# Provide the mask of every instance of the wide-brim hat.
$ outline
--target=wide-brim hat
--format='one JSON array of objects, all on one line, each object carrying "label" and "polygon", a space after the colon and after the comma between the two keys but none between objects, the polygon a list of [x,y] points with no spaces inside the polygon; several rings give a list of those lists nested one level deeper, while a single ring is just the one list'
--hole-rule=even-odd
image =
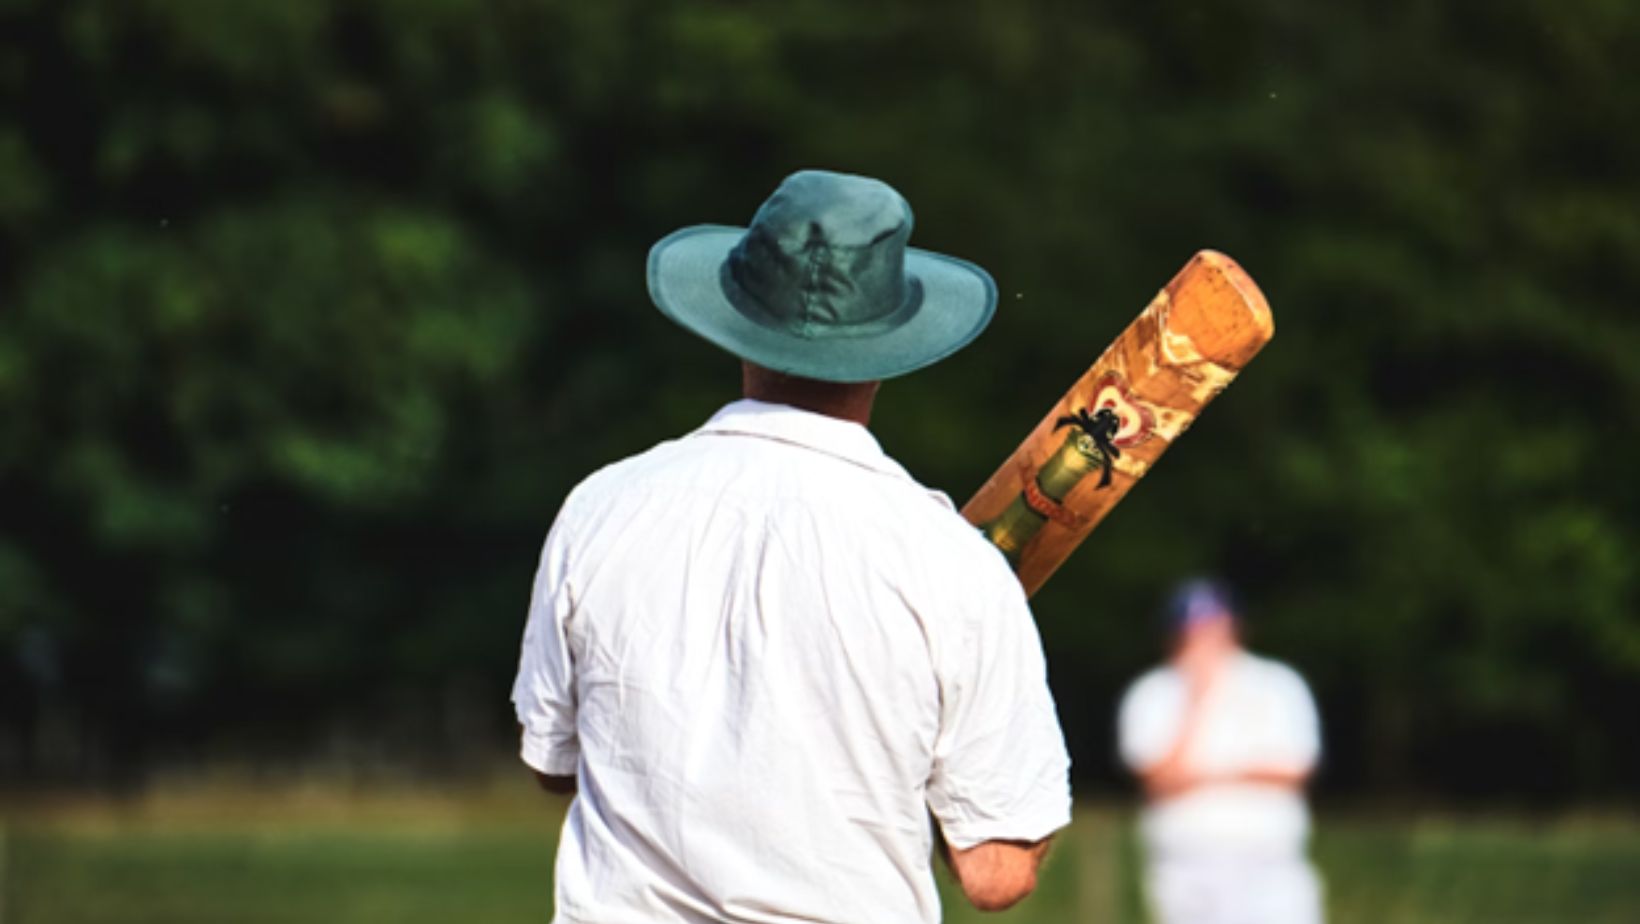
[{"label": "wide-brim hat", "polygon": [[826,381],[862,382],[902,375],[946,357],[974,339],[994,316],[997,288],[987,272],[967,261],[906,246],[914,220],[908,203],[890,186],[874,179],[820,171],[803,171],[789,176],[760,208],[748,228],[714,225],[689,226],[666,236],[649,251],[648,290],[660,311],[682,326],[740,358],[781,373]]}]

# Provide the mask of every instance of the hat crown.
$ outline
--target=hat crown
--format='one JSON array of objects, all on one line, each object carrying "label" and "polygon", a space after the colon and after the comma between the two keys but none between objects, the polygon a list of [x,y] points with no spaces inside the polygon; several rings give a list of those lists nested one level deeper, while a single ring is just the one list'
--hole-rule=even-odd
[{"label": "hat crown", "polygon": [[872,179],[822,171],[804,171],[789,176],[757,212],[750,227],[698,225],[677,229],[651,247],[647,267],[650,296],[662,314],[741,359],[789,375],[836,382],[865,382],[898,376],[936,362],[972,341],[992,318],[997,302],[995,284],[984,270],[964,260],[908,246],[913,220],[909,204],[887,184]]},{"label": "hat crown", "polygon": [[1235,619],[1237,609],[1232,592],[1227,584],[1214,578],[1196,577],[1185,580],[1175,586],[1163,608],[1163,618],[1168,630],[1179,632],[1193,625],[1222,617]]},{"label": "hat crown", "polygon": [[914,223],[910,205],[892,187],[878,180],[824,171],[803,171],[789,176],[759,209],[741,241],[730,252],[722,268],[724,290],[737,310],[755,322],[803,338],[865,336],[901,325],[920,307],[922,291],[919,281],[905,273],[906,246]]}]

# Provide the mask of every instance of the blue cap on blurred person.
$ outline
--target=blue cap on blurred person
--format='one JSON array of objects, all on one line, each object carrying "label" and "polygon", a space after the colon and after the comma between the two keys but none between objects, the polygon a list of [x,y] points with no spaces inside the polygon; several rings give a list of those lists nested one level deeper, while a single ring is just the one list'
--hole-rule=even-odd
[{"label": "blue cap on blurred person", "polygon": [[1163,608],[1163,622],[1168,631],[1176,634],[1196,624],[1219,617],[1236,618],[1236,608],[1233,596],[1227,584],[1213,578],[1197,577],[1183,581],[1174,588]]}]

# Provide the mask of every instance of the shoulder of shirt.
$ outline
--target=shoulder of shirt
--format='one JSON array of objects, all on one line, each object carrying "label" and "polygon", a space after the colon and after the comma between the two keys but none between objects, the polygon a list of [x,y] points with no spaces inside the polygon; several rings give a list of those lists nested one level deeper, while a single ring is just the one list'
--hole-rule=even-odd
[{"label": "shoulder of shirt", "polygon": [[[947,493],[922,485],[891,457],[884,455],[885,466],[881,469],[863,467],[838,457],[837,464],[859,472],[879,485],[885,496],[899,498],[896,509],[917,531],[921,541],[933,544],[941,556],[951,559],[953,571],[990,585],[1001,581],[1011,586],[1015,576],[1002,555],[960,512]],[[603,465],[582,479],[567,495],[558,514],[561,521],[574,522],[580,512],[617,492],[628,490],[635,480],[668,470],[677,454],[704,445],[693,439],[695,432],[660,442],[643,451]]]},{"label": "shoulder of shirt", "polygon": [[1165,663],[1151,668],[1140,675],[1130,682],[1123,695],[1123,701],[1133,701],[1145,696],[1151,695],[1173,681],[1177,672],[1173,667]]},{"label": "shoulder of shirt", "polygon": [[943,492],[925,487],[908,476],[905,483],[908,488],[918,494],[926,501],[924,513],[936,526],[949,533],[966,551],[975,553],[984,552],[987,557],[993,557],[1007,565],[1006,561],[992,543],[985,539],[980,530],[964,518],[952,500]]},{"label": "shoulder of shirt", "polygon": [[677,438],[666,440],[642,451],[602,465],[581,479],[566,495],[558,515],[560,519],[575,513],[577,509],[595,501],[607,488],[624,483],[638,470],[643,469],[674,449],[682,441]]},{"label": "shoulder of shirt", "polygon": [[[737,436],[774,445],[789,445],[820,458],[830,458],[840,469],[856,472],[875,484],[878,489],[907,501],[916,515],[928,517],[936,529],[977,542],[979,548],[994,549],[960,514],[956,505],[945,492],[925,486],[917,480],[894,458],[883,453],[878,462],[868,466],[826,452],[753,435],[731,433],[719,435]],[[608,483],[628,483],[628,479],[653,471],[664,472],[677,454],[703,449],[715,444],[695,439],[707,431],[697,430],[659,443],[646,450],[604,465],[581,480],[566,499],[565,507],[596,493]]]},{"label": "shoulder of shirt", "polygon": [[1276,659],[1248,652],[1243,652],[1243,665],[1253,674],[1268,682],[1290,684],[1306,689],[1308,686],[1301,673],[1286,663]]}]

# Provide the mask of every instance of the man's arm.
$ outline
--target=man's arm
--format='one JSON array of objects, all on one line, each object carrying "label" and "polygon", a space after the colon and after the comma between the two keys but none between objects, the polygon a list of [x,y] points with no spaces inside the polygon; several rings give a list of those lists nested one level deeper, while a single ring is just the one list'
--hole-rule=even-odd
[{"label": "man's arm", "polygon": [[1311,695],[1297,674],[1290,674],[1283,685],[1274,686],[1281,694],[1287,717],[1280,742],[1265,744],[1263,757],[1253,765],[1223,772],[1205,772],[1197,770],[1189,758],[1191,740],[1198,732],[1207,691],[1214,679],[1208,672],[1195,671],[1183,731],[1168,754],[1139,773],[1147,795],[1153,800],[1167,798],[1206,784],[1255,784],[1299,791],[1307,785],[1315,770],[1319,751],[1319,724]]},{"label": "man's arm", "polygon": [[[951,644],[940,646],[936,669],[940,687],[940,722],[926,794],[943,854],[968,902],[982,911],[999,911],[1018,903],[1035,889],[1038,869],[1054,831],[1070,822],[1069,759],[1049,688],[1041,642],[1020,586],[996,551],[975,543],[978,552],[964,560],[946,607],[964,621],[952,624]],[[971,543],[977,536],[964,531],[961,538]]]},{"label": "man's arm", "polygon": [[536,574],[512,697],[519,725],[521,759],[533,771],[541,788],[552,793],[574,794],[578,753],[574,661],[565,625],[574,609],[568,586],[565,518],[562,513],[547,537]]},{"label": "man's arm", "polygon": [[1034,842],[1008,841],[986,841],[964,850],[952,848],[941,839],[944,856],[966,898],[978,910],[990,912],[1000,911],[1010,907],[1029,895],[1037,885],[1037,873],[1052,837]]},{"label": "man's arm", "polygon": [[1209,691],[1218,677],[1221,665],[1210,662],[1196,665],[1181,665],[1180,669],[1185,677],[1186,688],[1184,714],[1170,746],[1161,758],[1137,771],[1148,798],[1154,800],[1176,795],[1205,781],[1204,777],[1193,769],[1190,755],[1204,718]]},{"label": "man's arm", "polygon": [[1299,790],[1305,786],[1313,770],[1313,765],[1280,764],[1273,763],[1227,772],[1215,773],[1196,770],[1190,755],[1193,739],[1199,731],[1205,695],[1194,692],[1188,705],[1183,727],[1174,744],[1163,758],[1139,771],[1139,777],[1148,798],[1154,801],[1169,798],[1206,784],[1247,783]]},{"label": "man's arm", "polygon": [[[550,794],[572,796],[577,793],[577,781],[574,775],[566,775],[548,774],[532,768],[532,773],[541,789]],[[521,736],[526,731],[521,723],[519,729]]]},{"label": "man's arm", "polygon": [[1310,768],[1275,766],[1274,765],[1248,769],[1221,779],[1228,782],[1253,783],[1295,789],[1303,788],[1308,782],[1311,772]]},{"label": "man's arm", "polygon": [[1163,761],[1145,770],[1140,776],[1147,796],[1153,800],[1165,799],[1205,784],[1248,783],[1300,790],[1306,785],[1311,774],[1311,768],[1276,766],[1257,767],[1229,773],[1216,774],[1195,772],[1181,761]]},{"label": "man's arm", "polygon": [[577,791],[577,784],[576,777],[572,775],[564,776],[544,774],[538,771],[533,771],[539,785],[545,792],[556,795],[574,796]]}]

